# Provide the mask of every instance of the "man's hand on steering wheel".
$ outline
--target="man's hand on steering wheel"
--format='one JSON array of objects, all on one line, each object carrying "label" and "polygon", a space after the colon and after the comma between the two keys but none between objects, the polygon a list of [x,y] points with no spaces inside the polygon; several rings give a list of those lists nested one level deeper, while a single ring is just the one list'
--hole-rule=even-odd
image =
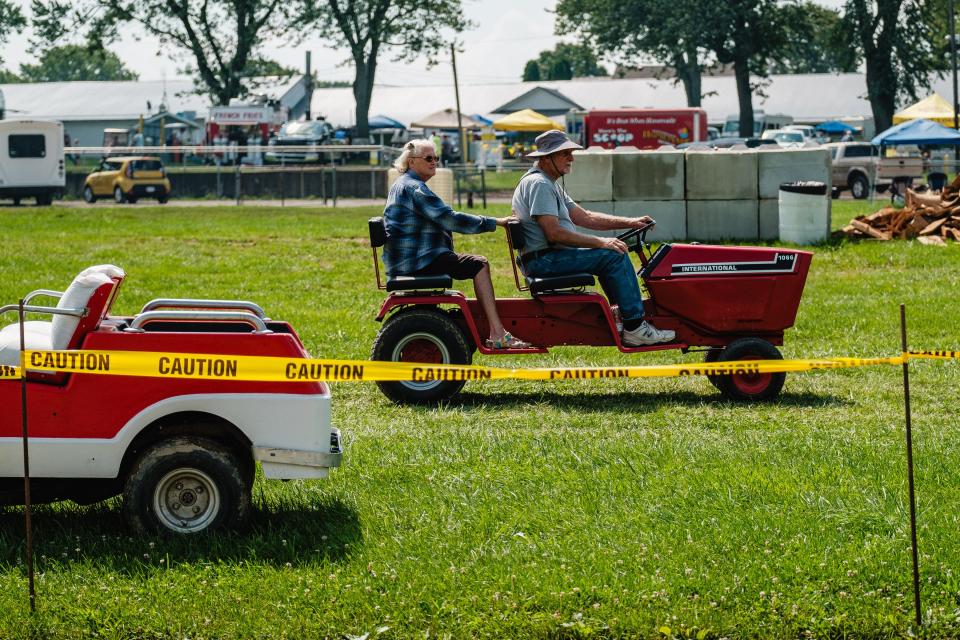
[{"label": "man's hand on steering wheel", "polygon": [[631,226],[634,228],[642,228],[649,225],[650,226],[655,225],[655,220],[649,216],[646,215],[639,218],[634,219]]},{"label": "man's hand on steering wheel", "polygon": [[601,244],[599,248],[610,249],[622,254],[626,254],[629,250],[628,245],[618,238],[612,237],[614,238],[597,238],[600,240]]}]

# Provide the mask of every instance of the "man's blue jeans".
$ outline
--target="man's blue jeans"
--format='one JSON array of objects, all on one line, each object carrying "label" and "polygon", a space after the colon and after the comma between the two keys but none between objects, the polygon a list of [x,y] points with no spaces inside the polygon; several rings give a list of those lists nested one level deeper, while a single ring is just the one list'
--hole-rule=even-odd
[{"label": "man's blue jeans", "polygon": [[525,265],[525,274],[534,277],[546,277],[566,275],[576,273],[589,273],[598,277],[601,286],[612,304],[618,304],[622,319],[627,320],[641,319],[643,315],[642,296],[637,276],[628,254],[622,254],[610,249],[588,248],[570,248],[553,250],[536,258]]}]

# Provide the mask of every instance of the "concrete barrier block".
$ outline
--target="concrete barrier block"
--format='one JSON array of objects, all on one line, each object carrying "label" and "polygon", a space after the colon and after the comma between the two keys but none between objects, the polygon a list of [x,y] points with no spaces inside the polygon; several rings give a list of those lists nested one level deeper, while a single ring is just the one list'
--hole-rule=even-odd
[{"label": "concrete barrier block", "polygon": [[685,192],[684,160],[686,154],[676,151],[635,151],[618,153],[613,156],[613,200],[683,200]]},{"label": "concrete barrier block", "polygon": [[738,240],[756,240],[759,236],[759,211],[758,200],[687,200],[687,239],[703,241]]},{"label": "concrete barrier block", "polygon": [[643,200],[635,201],[625,200],[615,202],[615,215],[626,217],[637,217],[648,215],[655,219],[657,224],[647,235],[648,240],[660,242],[679,240],[685,240],[687,236],[687,207],[685,200]]},{"label": "concrete barrier block", "polygon": [[761,199],[759,202],[759,213],[758,217],[759,237],[762,240],[775,240],[779,238],[779,200],[775,199]]},{"label": "concrete barrier block", "polygon": [[829,151],[825,148],[803,148],[801,149],[764,149],[757,152],[758,164],[758,186],[760,199],[778,198],[779,185],[783,183],[801,181],[819,181],[831,186],[831,163]]},{"label": "concrete barrier block", "polygon": [[[455,180],[452,169],[442,168],[437,168],[435,175],[426,182],[427,185],[432,191],[449,205],[455,207],[455,197],[456,193],[455,184]],[[387,186],[388,191],[400,174],[392,167],[388,169]]]},{"label": "concrete barrier block", "polygon": [[758,198],[758,168],[757,153],[751,150],[739,151],[716,151],[693,151],[685,153],[686,169],[686,187],[687,199],[691,201],[704,200],[724,200],[728,201],[754,199]]},{"label": "concrete barrier block", "polygon": [[572,198],[577,201],[609,201],[613,199],[612,154],[606,151],[577,151],[571,172],[564,177],[565,188]]}]

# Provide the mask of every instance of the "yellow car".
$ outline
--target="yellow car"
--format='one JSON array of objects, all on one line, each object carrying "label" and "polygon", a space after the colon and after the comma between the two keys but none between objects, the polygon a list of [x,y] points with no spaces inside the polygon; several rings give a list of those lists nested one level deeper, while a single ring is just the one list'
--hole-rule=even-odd
[{"label": "yellow car", "polygon": [[161,160],[155,157],[140,156],[106,157],[97,170],[87,176],[84,184],[83,195],[84,200],[89,203],[95,202],[97,198],[113,197],[116,203],[135,202],[142,197],[155,198],[162,204],[167,202],[172,188]]}]

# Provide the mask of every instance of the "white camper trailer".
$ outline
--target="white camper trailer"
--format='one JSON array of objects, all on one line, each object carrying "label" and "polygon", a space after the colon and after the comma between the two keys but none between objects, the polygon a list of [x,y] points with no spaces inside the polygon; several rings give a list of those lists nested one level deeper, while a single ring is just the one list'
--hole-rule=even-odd
[{"label": "white camper trailer", "polygon": [[1,120],[0,125],[0,198],[12,198],[15,204],[19,204],[22,198],[35,198],[38,205],[50,205],[54,195],[65,191],[64,130],[61,122],[22,120]]}]

